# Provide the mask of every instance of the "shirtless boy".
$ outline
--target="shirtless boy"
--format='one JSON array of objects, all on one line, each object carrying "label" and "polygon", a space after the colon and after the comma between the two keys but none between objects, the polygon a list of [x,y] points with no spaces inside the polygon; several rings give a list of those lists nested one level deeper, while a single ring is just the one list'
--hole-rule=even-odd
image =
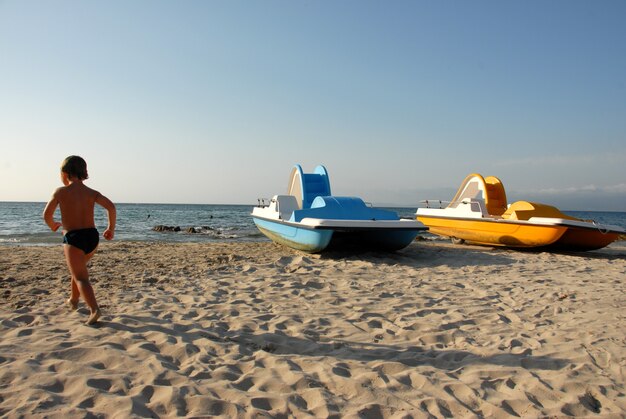
[{"label": "shirtless boy", "polygon": [[[86,324],[91,325],[97,322],[101,314],[94,292],[89,280],[87,264],[94,255],[99,242],[99,233],[95,227],[94,214],[94,208],[96,203],[100,205],[107,211],[108,221],[108,226],[102,235],[106,240],[113,240],[116,223],[116,209],[114,204],[105,196],[83,184],[84,180],[88,179],[87,166],[85,160],[78,156],[68,156],[61,165],[61,179],[64,186],[55,190],[43,213],[44,220],[51,230],[56,231],[62,226],[65,259],[71,275],[71,295],[66,303],[70,309],[77,310],[79,298],[81,295],[91,311]],[[61,222],[53,220],[56,207],[60,205]]]}]

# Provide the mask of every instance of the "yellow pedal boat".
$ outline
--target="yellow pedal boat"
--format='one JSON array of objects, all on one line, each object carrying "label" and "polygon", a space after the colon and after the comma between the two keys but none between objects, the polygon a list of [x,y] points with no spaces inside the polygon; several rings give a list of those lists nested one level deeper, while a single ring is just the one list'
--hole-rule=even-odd
[{"label": "yellow pedal boat", "polygon": [[416,219],[428,226],[430,233],[451,238],[454,243],[465,242],[484,245],[501,246],[516,248],[545,248],[549,250],[569,250],[582,251],[593,250],[605,247],[626,233],[625,229],[612,225],[602,225],[592,221],[578,219],[564,214],[553,206],[525,201],[518,201],[508,206],[503,184],[498,178],[491,176],[483,178],[480,174],[470,174],[465,179],[451,202],[435,201],[426,201],[426,208],[417,208]]}]

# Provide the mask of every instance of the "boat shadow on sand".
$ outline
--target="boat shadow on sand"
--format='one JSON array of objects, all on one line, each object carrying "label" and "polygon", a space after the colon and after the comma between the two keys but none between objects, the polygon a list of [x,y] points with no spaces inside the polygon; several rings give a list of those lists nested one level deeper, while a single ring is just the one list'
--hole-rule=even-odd
[{"label": "boat shadow on sand", "polygon": [[430,267],[443,264],[450,267],[504,265],[515,263],[516,259],[514,255],[530,254],[528,255],[549,254],[560,256],[567,256],[609,261],[626,259],[626,242],[618,242],[605,248],[589,251],[576,251],[564,249],[530,248],[518,248],[514,249],[506,247],[468,244],[453,244],[443,240],[423,239],[412,244],[408,247],[399,251],[383,253],[353,251],[353,253],[339,251],[324,253],[321,258],[364,258],[399,263],[419,267]]},{"label": "boat shadow on sand", "polygon": [[331,250],[315,256],[323,260],[342,260],[365,261],[385,265],[400,265],[418,268],[428,268],[440,266],[455,268],[470,266],[481,266],[510,265],[517,261],[504,249],[499,249],[492,247],[470,246],[456,246],[440,240],[432,240],[426,239],[421,241],[416,241],[404,249],[390,252],[370,251],[354,248],[346,250]]},{"label": "boat shadow on sand", "polygon": [[589,251],[554,250],[548,250],[540,248],[532,249],[518,249],[514,251],[532,254],[537,254],[545,252],[556,255],[577,257],[591,259],[611,261],[616,260],[622,260],[626,259],[626,247],[622,246],[620,247],[617,246],[613,247],[606,247],[601,249]]}]

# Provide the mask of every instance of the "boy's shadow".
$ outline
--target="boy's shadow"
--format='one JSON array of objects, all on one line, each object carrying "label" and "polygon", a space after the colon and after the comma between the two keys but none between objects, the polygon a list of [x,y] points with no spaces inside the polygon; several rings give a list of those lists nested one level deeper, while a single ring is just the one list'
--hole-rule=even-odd
[{"label": "boy's shadow", "polygon": [[[410,367],[429,366],[448,371],[454,370],[472,364],[487,364],[510,367],[518,367],[526,369],[559,370],[571,363],[569,360],[547,356],[532,356],[526,351],[520,354],[505,353],[483,356],[467,351],[454,349],[448,350],[426,349],[416,346],[400,346],[382,343],[355,342],[338,339],[321,341],[317,335],[311,339],[291,336],[280,333],[265,333],[257,334],[245,331],[215,331],[200,329],[192,325],[183,325],[173,324],[169,321],[152,317],[132,316],[121,316],[120,321],[100,323],[100,328],[112,329],[119,332],[128,332],[137,337],[147,333],[152,335],[156,332],[166,336],[165,342],[175,342],[184,344],[186,353],[196,353],[201,351],[198,341],[206,339],[221,345],[238,345],[239,352],[243,355],[251,355],[259,350],[278,355],[294,355],[308,357],[329,357],[341,360],[353,360],[365,362],[374,361],[382,361],[397,362]],[[152,352],[166,364],[173,366],[181,363],[162,353],[150,339],[144,344],[139,345]],[[123,350],[127,349],[121,344],[114,344],[108,343]]]},{"label": "boy's shadow", "polygon": [[468,351],[458,350],[442,350],[426,349],[416,346],[409,346],[405,347],[381,343],[373,343],[353,342],[334,338],[331,342],[323,342],[273,333],[257,334],[242,333],[233,337],[227,337],[228,341],[239,343],[242,351],[253,352],[260,350],[279,355],[295,355],[316,357],[325,356],[338,359],[362,361],[382,361],[397,362],[410,367],[429,366],[448,371],[472,364],[487,364],[512,367],[521,367],[527,369],[558,370],[568,365],[569,361],[565,359],[542,356],[534,356],[526,354],[515,354],[507,353],[484,356],[474,354]]}]

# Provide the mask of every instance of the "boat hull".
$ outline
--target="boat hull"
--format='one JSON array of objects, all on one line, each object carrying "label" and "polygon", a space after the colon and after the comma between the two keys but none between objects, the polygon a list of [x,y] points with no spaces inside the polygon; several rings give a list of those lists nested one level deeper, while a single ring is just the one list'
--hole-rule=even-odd
[{"label": "boat hull", "polygon": [[263,218],[253,217],[256,226],[264,235],[274,242],[299,250],[310,253],[317,253],[326,249],[335,250],[375,250],[392,251],[399,250],[409,245],[421,231],[426,231],[425,227],[413,229],[405,228],[392,229],[384,227],[375,228],[351,227],[334,227],[322,226],[315,228],[305,225],[294,225],[294,223],[268,220]]},{"label": "boat hull", "polygon": [[253,220],[257,227],[266,237],[275,242],[295,249],[310,253],[317,253],[322,251],[328,246],[333,235],[333,230],[318,230],[298,227],[279,222],[276,222],[253,217]]},{"label": "boat hull", "polygon": [[587,229],[570,227],[558,240],[549,246],[551,249],[560,250],[583,251],[596,250],[607,246],[619,238],[619,234],[612,232],[604,232],[598,229]]},{"label": "boat hull", "polygon": [[502,246],[521,248],[528,248],[549,246],[561,238],[567,230],[566,226],[550,225],[536,225],[525,223],[506,222],[481,219],[460,219],[417,215],[417,219],[429,228],[429,232],[438,235],[463,240],[467,242],[485,245]]}]

